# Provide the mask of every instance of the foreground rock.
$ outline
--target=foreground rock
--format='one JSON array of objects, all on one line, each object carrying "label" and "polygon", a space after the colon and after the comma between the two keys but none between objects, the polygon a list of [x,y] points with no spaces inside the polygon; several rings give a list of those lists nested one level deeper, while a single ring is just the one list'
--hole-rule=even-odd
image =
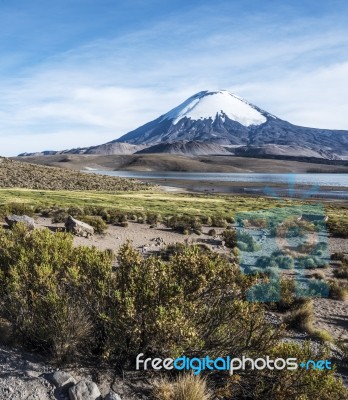
[{"label": "foreground rock", "polygon": [[93,382],[87,380],[83,380],[78,383],[69,389],[69,394],[70,400],[97,400],[101,399],[101,394],[96,384]]},{"label": "foreground rock", "polygon": [[49,379],[59,390],[63,391],[67,391],[68,389],[76,384],[76,381],[70,374],[63,371],[57,371],[52,373],[49,377]]},{"label": "foreground rock", "polygon": [[34,219],[30,217],[25,215],[21,216],[17,215],[9,215],[5,217],[5,220],[8,225],[11,229],[17,224],[19,223],[23,223],[29,230],[34,230],[36,226]]},{"label": "foreground rock", "polygon": [[65,225],[67,232],[70,232],[77,236],[81,236],[86,237],[92,236],[94,233],[94,228],[88,224],[86,223],[73,218],[72,216],[69,216],[65,224]]},{"label": "foreground rock", "polygon": [[120,396],[116,393],[112,391],[105,397],[105,400],[122,400]]},{"label": "foreground rock", "polygon": [[[126,377],[119,377],[112,368],[101,371],[97,373],[94,367],[88,368],[76,367],[68,371],[56,370],[54,365],[52,365],[36,354],[24,352],[17,348],[12,348],[1,344],[1,336],[0,338],[0,400],[64,400],[79,399],[88,400],[92,399],[115,400],[142,400],[147,399],[150,387],[148,383],[140,380],[135,384],[133,380]],[[69,390],[76,387],[70,396]],[[98,381],[98,386],[92,382],[93,381]],[[80,382],[90,382],[84,385]]]}]

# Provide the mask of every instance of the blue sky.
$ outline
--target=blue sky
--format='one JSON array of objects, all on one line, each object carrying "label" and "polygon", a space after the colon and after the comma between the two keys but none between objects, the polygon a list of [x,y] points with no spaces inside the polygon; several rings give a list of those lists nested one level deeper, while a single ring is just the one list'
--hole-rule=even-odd
[{"label": "blue sky", "polygon": [[227,89],[285,120],[307,126],[348,130],[348,2],[344,0],[319,1],[305,0],[300,1],[260,0],[223,1],[139,0],[122,1],[110,0],[0,0],[0,155],[14,155],[20,152],[94,145],[109,141],[166,112],[196,92],[207,89]]}]

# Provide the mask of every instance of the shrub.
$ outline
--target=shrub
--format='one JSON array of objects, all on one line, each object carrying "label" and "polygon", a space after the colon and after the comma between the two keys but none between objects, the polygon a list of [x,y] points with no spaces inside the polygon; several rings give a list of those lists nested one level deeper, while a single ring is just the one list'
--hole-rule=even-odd
[{"label": "shrub", "polygon": [[258,268],[264,268],[262,269],[270,268],[291,269],[294,267],[294,261],[292,257],[281,255],[273,254],[269,257],[270,256],[262,256],[257,259],[255,266]]},{"label": "shrub", "polygon": [[84,215],[85,213],[84,209],[80,207],[76,206],[72,206],[68,208],[67,213],[72,216],[75,217],[79,217]]},{"label": "shrub", "polygon": [[183,234],[195,233],[200,234],[202,229],[202,225],[200,220],[198,219],[199,218],[182,215],[179,215],[171,217],[166,221],[167,226],[173,229],[173,230]]},{"label": "shrub", "polygon": [[246,232],[239,231],[237,234],[237,246],[240,250],[245,251],[252,252],[257,251],[261,248],[260,247],[252,236]]},{"label": "shrub", "polygon": [[300,331],[309,333],[313,331],[313,303],[311,299],[308,299],[302,303],[298,308],[293,311],[286,317],[285,322],[289,327]]},{"label": "shrub", "polygon": [[69,215],[67,212],[67,211],[61,209],[53,212],[52,223],[65,223]]},{"label": "shrub", "polygon": [[333,343],[334,341],[334,339],[331,334],[324,330],[319,330],[314,329],[311,334],[311,337],[315,340],[317,340],[324,343],[327,342]]},{"label": "shrub", "polygon": [[222,236],[225,242],[226,247],[231,248],[233,248],[237,246],[237,236],[236,231],[231,229],[226,229],[222,234]]},{"label": "shrub", "polygon": [[346,253],[339,252],[338,253],[334,253],[331,255],[331,259],[335,261],[340,261],[344,263],[348,263],[348,255],[344,254]]},{"label": "shrub", "polygon": [[108,209],[108,220],[107,222],[111,224],[120,225],[120,224],[128,221],[128,214],[124,212],[119,211],[114,209],[110,209],[109,211]]},{"label": "shrub", "polygon": [[343,279],[348,279],[348,264],[343,264],[345,265],[340,265],[338,268],[333,270],[333,273],[336,278]]},{"label": "shrub", "polygon": [[187,374],[180,376],[174,381],[170,381],[167,379],[163,379],[159,381],[153,383],[152,395],[155,400],[208,400],[212,399],[212,396],[209,390],[208,391],[206,380],[200,376],[196,376],[192,374]]},{"label": "shrub", "polygon": [[101,217],[97,216],[85,216],[81,218],[81,222],[82,221],[90,225],[94,228],[95,233],[100,234],[104,233],[107,228],[107,224],[105,222]]},{"label": "shrub", "polygon": [[275,303],[276,309],[281,312],[297,309],[309,300],[304,298],[295,296],[295,283],[293,279],[281,278],[280,285],[281,295],[279,301]]},{"label": "shrub", "polygon": [[315,272],[308,276],[310,278],[320,280],[324,280],[325,278],[325,274],[323,273],[324,272],[319,271]]},{"label": "shrub", "polygon": [[201,220],[202,223],[208,226],[211,226],[212,224],[212,218],[209,216],[205,216],[207,217],[202,217]]},{"label": "shrub", "polygon": [[235,222],[235,219],[231,216],[227,216],[226,218],[226,222],[232,224],[236,223]]},{"label": "shrub", "polygon": [[146,218],[146,222],[151,225],[157,225],[161,220],[161,216],[160,214],[152,213],[147,213]]},{"label": "shrub", "polygon": [[348,284],[343,284],[337,281],[333,280],[332,279],[329,283],[330,289],[329,293],[329,297],[335,300],[337,300],[344,301],[348,299]]},{"label": "shrub", "polygon": [[213,216],[211,226],[214,227],[226,228],[227,224],[227,223],[226,219],[221,216]]},{"label": "shrub", "polygon": [[329,233],[330,231],[331,235],[335,237],[348,238],[348,218],[340,218],[330,217],[327,226],[328,224]]},{"label": "shrub", "polygon": [[322,260],[319,258],[315,256],[304,256],[306,257],[302,257],[298,258],[298,265],[300,268],[309,269],[321,268],[325,268],[328,266],[325,264],[323,264]]},{"label": "shrub", "polygon": [[1,215],[4,216],[9,214],[22,215],[26,215],[32,217],[34,214],[34,207],[25,203],[20,203],[14,202],[16,203],[10,203],[1,206]]},{"label": "shrub", "polygon": [[[341,400],[347,398],[348,392],[341,379],[335,379],[335,370],[322,370],[310,368],[304,372],[301,367],[289,372],[286,368],[282,370],[267,370],[263,373],[255,373],[255,371],[249,371],[245,374],[236,375],[231,381],[231,391],[233,395],[227,398],[262,400],[266,399],[279,400],[295,399],[302,400],[318,399],[323,400]],[[311,360],[328,359],[330,356],[325,346],[321,346],[318,350],[314,349],[310,342],[306,342],[301,345],[289,343],[281,343],[275,346],[269,353],[270,358],[282,358],[286,359],[292,357],[298,360]],[[243,395],[247,393],[247,398]]]},{"label": "shrub", "polygon": [[[159,355],[178,355],[195,350],[197,354],[209,351],[211,355],[231,351],[235,354],[240,354],[247,348],[252,352],[260,348],[266,349],[276,340],[277,334],[264,319],[262,307],[258,304],[242,301],[246,286],[251,278],[242,276],[236,267],[232,265],[224,258],[213,252],[207,252],[195,246],[185,246],[178,252],[174,252],[167,262],[158,257],[144,258],[127,243],[120,250],[118,257],[118,267],[115,272],[115,286],[110,300],[107,321],[108,342],[118,359],[125,361],[131,359],[140,352],[146,353],[155,351]],[[243,333],[248,330],[248,337]]]},{"label": "shrub", "polygon": [[9,231],[0,230],[0,295],[2,299],[0,306],[0,315],[11,322],[15,336],[28,346],[52,354],[61,360],[69,356],[73,356],[82,350],[85,354],[88,347],[92,348],[98,341],[98,325],[100,309],[104,296],[104,290],[111,280],[111,257],[105,252],[101,252],[94,248],[83,247],[77,248],[73,247],[73,239],[70,234],[62,233],[54,234],[48,230],[35,230],[29,233],[22,224],[18,224],[13,230]]}]

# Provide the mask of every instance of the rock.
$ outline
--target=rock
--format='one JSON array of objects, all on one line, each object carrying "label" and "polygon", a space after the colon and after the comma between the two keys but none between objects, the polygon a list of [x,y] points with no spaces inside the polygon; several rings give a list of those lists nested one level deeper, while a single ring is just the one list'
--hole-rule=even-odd
[{"label": "rock", "polygon": [[105,400],[122,400],[120,396],[116,393],[112,391],[105,397]]},{"label": "rock", "polygon": [[93,235],[94,233],[94,228],[88,224],[86,223],[73,218],[72,216],[69,216],[66,221],[65,226],[67,231],[72,233],[77,236],[83,236],[88,237]]},{"label": "rock", "polygon": [[63,390],[67,390],[68,389],[72,386],[76,384],[76,380],[68,373],[63,371],[56,371],[51,374],[50,373],[49,379],[56,387]]},{"label": "rock", "polygon": [[93,382],[86,380],[82,380],[75,385],[69,389],[69,396],[70,400],[95,400],[100,399],[101,394],[96,384]]},{"label": "rock", "polygon": [[36,226],[34,219],[30,217],[25,215],[21,216],[15,215],[8,215],[10,216],[6,216],[5,219],[6,223],[8,224],[10,228],[14,227],[17,223],[22,223],[30,230],[34,230]]}]

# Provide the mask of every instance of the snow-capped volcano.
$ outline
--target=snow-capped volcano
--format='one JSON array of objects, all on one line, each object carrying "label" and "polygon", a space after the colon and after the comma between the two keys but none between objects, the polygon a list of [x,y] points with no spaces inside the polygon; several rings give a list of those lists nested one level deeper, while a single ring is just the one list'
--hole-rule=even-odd
[{"label": "snow-capped volcano", "polygon": [[64,153],[93,154],[163,153],[171,153],[193,155],[222,154],[251,155],[255,157],[263,157],[267,156],[324,158],[333,159],[348,159],[348,131],[344,131],[309,128],[297,126],[278,118],[241,98],[225,90],[213,91],[206,90],[199,92],[168,112],[117,139],[105,144],[88,148],[82,148],[64,151]]},{"label": "snow-capped volcano", "polygon": [[116,140],[120,142],[127,142],[132,144],[153,145],[164,143],[170,143],[178,141],[212,141],[216,143],[228,145],[238,145],[247,144],[249,132],[249,130],[266,123],[270,118],[275,119],[272,115],[247,102],[247,101],[225,90],[215,91],[206,90],[199,92],[165,114]]},{"label": "snow-capped volcano", "polygon": [[295,153],[302,157],[327,158],[346,158],[348,154],[348,132],[300,127],[280,119],[243,99],[225,90],[213,91],[206,90],[198,93],[189,98],[178,106],[156,119],[130,132],[114,141],[146,146],[148,148],[138,151],[142,153],[161,152],[178,152],[191,155],[191,148],[195,148],[193,154],[199,154],[199,146],[202,145],[202,154],[207,154],[211,144],[211,154],[225,154],[226,150],[236,154],[259,154],[263,156],[269,154],[273,156],[278,154],[282,156]]},{"label": "snow-capped volcano", "polygon": [[188,99],[177,107],[173,109],[163,116],[162,120],[166,119],[171,120],[174,125],[178,123],[183,118],[187,118],[192,120],[215,119],[217,116],[222,118],[227,117],[231,120],[239,123],[244,126],[259,125],[267,121],[266,117],[254,106],[243,99],[225,90],[219,91],[203,91],[196,94]]}]

